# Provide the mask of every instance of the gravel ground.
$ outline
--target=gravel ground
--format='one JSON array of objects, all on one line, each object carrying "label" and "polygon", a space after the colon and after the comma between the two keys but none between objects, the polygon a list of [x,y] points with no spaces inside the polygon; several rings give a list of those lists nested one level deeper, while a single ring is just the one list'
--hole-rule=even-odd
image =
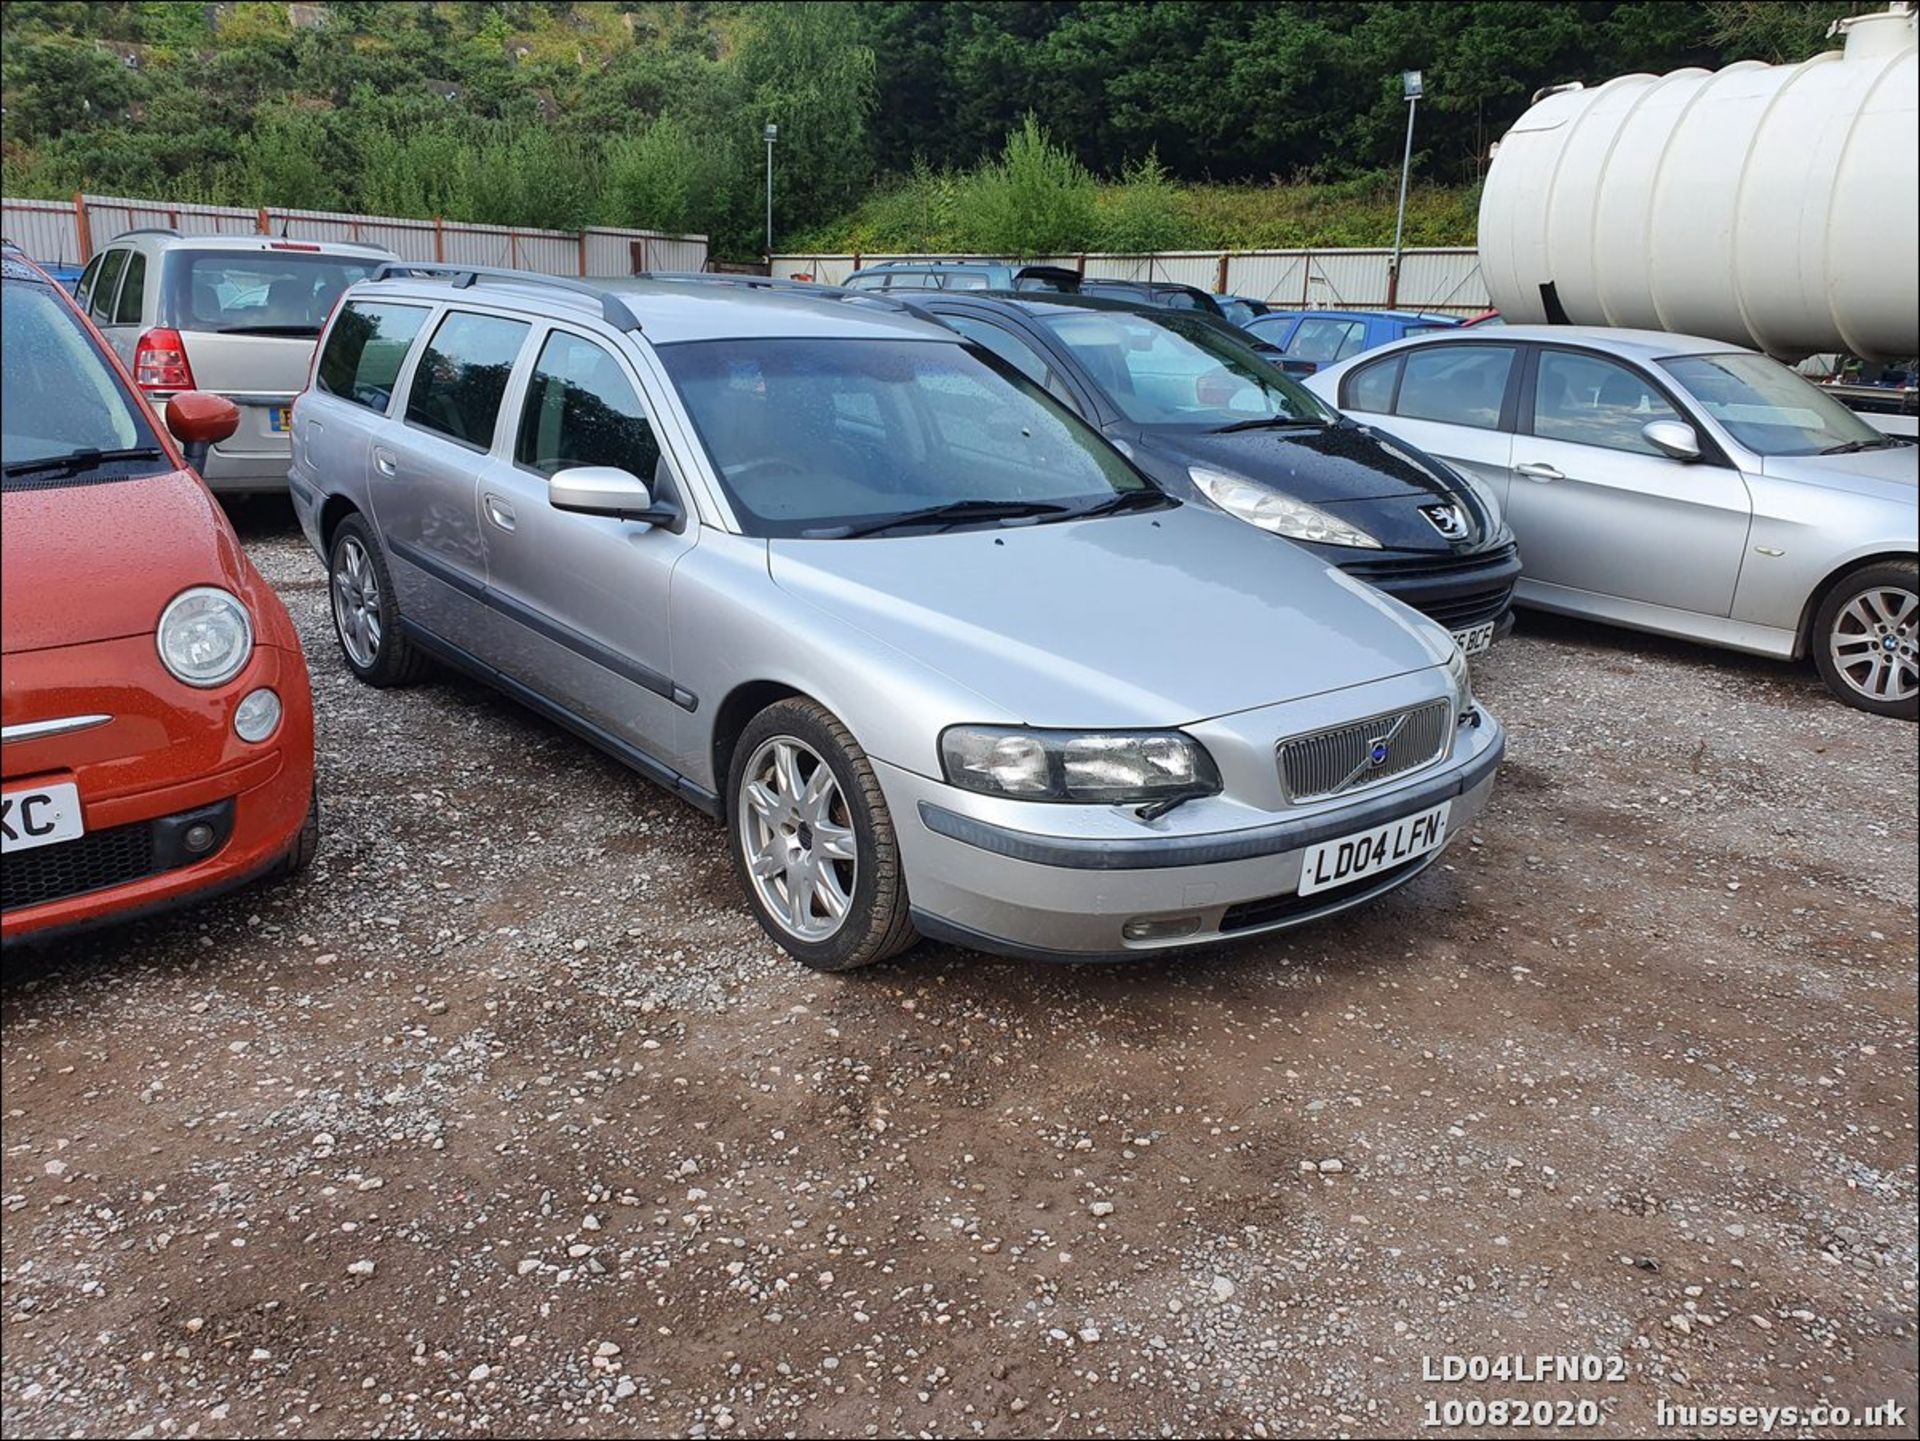
[{"label": "gravel ground", "polygon": [[[846,979],[807,974],[765,940],[738,899],[716,825],[526,712],[456,677],[380,694],[350,680],[326,626],[323,573],[278,509],[245,524],[250,551],[293,608],[314,664],[325,843],[307,879],[8,962],[4,991],[3,1414],[7,1434],[917,1435],[1410,1434],[1433,1402],[1591,1400],[1607,1434],[1654,1433],[1657,1406],[1916,1403],[1916,731],[1832,704],[1808,671],[1533,617],[1481,667],[1478,685],[1513,737],[1494,805],[1442,864],[1364,912],[1204,958],[1071,970],[1004,962],[936,945]],[[1603,1356],[1617,1380],[1437,1382],[1445,1355]]]}]

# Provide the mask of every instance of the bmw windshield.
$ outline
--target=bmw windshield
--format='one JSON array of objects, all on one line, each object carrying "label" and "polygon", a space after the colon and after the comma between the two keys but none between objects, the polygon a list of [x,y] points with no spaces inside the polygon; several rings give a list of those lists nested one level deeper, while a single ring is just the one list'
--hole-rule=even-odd
[{"label": "bmw windshield", "polygon": [[958,342],[853,338],[684,342],[660,346],[657,352],[685,404],[743,529],[756,536],[836,539],[972,525],[1033,523],[1171,504],[1100,437],[1022,376]]},{"label": "bmw windshield", "polygon": [[1766,356],[1742,351],[1665,359],[1661,364],[1703,408],[1744,447],[1762,456],[1804,456],[1886,448],[1899,444],[1800,376]]},{"label": "bmw windshield", "polygon": [[1329,425],[1337,419],[1330,410],[1232,331],[1208,318],[1168,310],[1147,314],[1132,311],[1064,309],[1037,317],[1072,353],[1102,392],[1129,420],[1144,426],[1180,426],[1214,430],[1271,425]]}]

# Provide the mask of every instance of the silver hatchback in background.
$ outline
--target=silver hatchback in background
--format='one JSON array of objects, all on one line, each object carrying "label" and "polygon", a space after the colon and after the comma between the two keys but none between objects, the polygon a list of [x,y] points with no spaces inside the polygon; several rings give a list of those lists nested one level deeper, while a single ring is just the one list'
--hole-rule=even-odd
[{"label": "silver hatchback in background", "polygon": [[1306,385],[1335,406],[1467,471],[1494,491],[1526,559],[1514,602],[1768,656],[1813,659],[1830,690],[1859,710],[1912,720],[1920,713],[1920,509],[1915,506],[1920,449],[1885,435],[1784,366],[1757,352],[1685,335],[1585,327],[1510,325],[1438,331],[1363,354],[1311,376]]},{"label": "silver hatchback in background", "polygon": [[594,284],[514,273],[397,266],[347,292],[296,409],[291,491],[304,532],[327,562],[333,615],[347,665],[370,685],[400,684],[431,656],[479,676],[728,823],[730,854],[752,909],[771,936],[805,964],[834,971],[886,958],[924,935],[1018,956],[1070,960],[1133,956],[1271,931],[1360,904],[1419,875],[1486,802],[1505,741],[1499,724],[1472,698],[1466,661],[1443,628],[1360,582],[1231,518],[1170,499],[1085,423],[1015,369],[894,301],[841,290],[657,278]]},{"label": "silver hatchback in background", "polygon": [[261,235],[183,237],[171,229],[140,229],[118,235],[90,260],[76,287],[76,298],[124,361],[144,394],[159,409],[175,392],[198,389],[219,394],[237,403],[241,420],[233,436],[213,447],[202,472],[211,489],[222,492],[278,491],[285,488],[290,449],[290,408],[306,381],[316,341],[339,295],[393,257],[383,248],[355,243],[298,241]]}]

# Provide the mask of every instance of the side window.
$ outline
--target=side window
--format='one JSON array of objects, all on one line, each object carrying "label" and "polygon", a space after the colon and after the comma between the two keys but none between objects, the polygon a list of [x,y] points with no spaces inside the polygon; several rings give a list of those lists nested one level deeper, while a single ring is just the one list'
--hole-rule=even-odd
[{"label": "side window", "polygon": [[484,452],[491,446],[501,401],[514,363],[531,326],[525,321],[452,310],[446,314],[416,366],[405,407],[405,421]]},{"label": "side window", "polygon": [[342,307],[321,354],[315,376],[318,389],[384,414],[390,406],[393,389],[406,356],[429,311],[425,307],[352,302]]},{"label": "side window", "polygon": [[1406,352],[1396,412],[1400,416],[1489,429],[1498,429],[1505,392],[1517,352],[1511,346],[1436,344]]},{"label": "side window", "polygon": [[89,304],[89,315],[98,324],[109,324],[119,281],[129,253],[124,248],[106,252]]},{"label": "side window", "polygon": [[1364,342],[1365,322],[1337,320],[1321,317],[1303,318],[1285,348],[1288,357],[1328,365],[1358,352]]},{"label": "side window", "polygon": [[581,466],[613,466],[652,484],[661,452],[641,398],[617,359],[600,345],[570,333],[556,331],[549,335],[536,362],[519,425],[514,454],[517,462],[549,477],[563,469]]},{"label": "side window", "polygon": [[1652,384],[1624,365],[1595,356],[1556,350],[1543,350],[1538,363],[1532,433],[1542,438],[1648,454],[1661,453],[1642,436],[1641,428],[1652,421],[1680,419]]},{"label": "side window", "polygon": [[949,273],[945,278],[944,288],[950,290],[986,290],[992,288],[988,276],[975,272]]},{"label": "side window", "polygon": [[94,284],[102,265],[104,254],[96,254],[87,264],[75,289],[76,298],[83,311],[88,305]]},{"label": "side window", "polygon": [[1341,409],[1384,414],[1391,410],[1395,384],[1399,376],[1401,357],[1397,356],[1356,369],[1347,376],[1341,390],[1340,403]]},{"label": "side window", "polygon": [[1024,373],[1037,384],[1046,385],[1049,381],[1049,368],[1044,358],[1022,339],[999,326],[973,318],[948,315],[943,317],[944,322],[951,328],[995,354]]},{"label": "side window", "polygon": [[128,260],[114,313],[114,324],[119,325],[138,325],[143,315],[146,266],[146,255],[141,252],[133,252]]}]

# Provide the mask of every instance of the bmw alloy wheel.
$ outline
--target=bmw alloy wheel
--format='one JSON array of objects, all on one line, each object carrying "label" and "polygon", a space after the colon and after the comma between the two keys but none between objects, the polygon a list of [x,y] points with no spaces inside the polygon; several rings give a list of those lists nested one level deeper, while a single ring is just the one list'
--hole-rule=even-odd
[{"label": "bmw alloy wheel", "polygon": [[1920,595],[1894,588],[1880,587],[1860,592],[1841,609],[1828,639],[1833,666],[1850,688],[1876,702],[1906,702],[1920,692]]}]

